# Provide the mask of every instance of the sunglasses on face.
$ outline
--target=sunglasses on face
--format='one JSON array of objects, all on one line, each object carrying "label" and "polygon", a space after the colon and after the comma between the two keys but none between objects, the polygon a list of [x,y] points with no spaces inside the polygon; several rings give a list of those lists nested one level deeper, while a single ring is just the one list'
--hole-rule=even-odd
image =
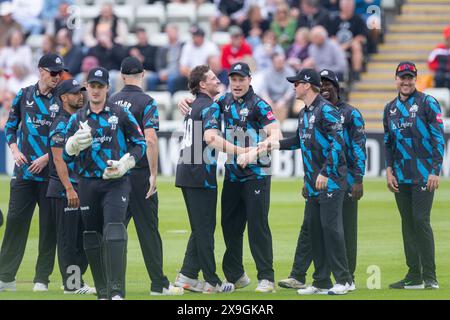
[{"label": "sunglasses on face", "polygon": [[299,81],[297,82],[295,82],[294,85],[296,87],[298,87],[299,84],[303,84],[306,82]]},{"label": "sunglasses on face", "polygon": [[417,72],[417,70],[415,66],[410,64],[404,64],[400,66],[399,66],[397,70],[397,72],[408,70],[413,72]]},{"label": "sunglasses on face", "polygon": [[62,71],[52,71],[46,68],[44,68],[42,69],[48,72],[49,72],[51,77],[55,77],[59,75],[61,75]]}]

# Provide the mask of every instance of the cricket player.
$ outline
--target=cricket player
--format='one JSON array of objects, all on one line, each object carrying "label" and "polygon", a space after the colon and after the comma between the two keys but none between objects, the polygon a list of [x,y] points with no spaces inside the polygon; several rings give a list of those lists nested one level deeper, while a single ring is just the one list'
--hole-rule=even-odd
[{"label": "cricket player", "polygon": [[125,279],[127,240],[125,221],[131,187],[127,172],[134,167],[144,155],[146,151],[145,139],[136,120],[128,110],[113,104],[107,103],[107,95],[109,88],[109,75],[107,70],[103,68],[94,68],[89,71],[86,85],[89,101],[87,106],[71,116],[67,128],[67,141],[65,146],[64,157],[67,162],[76,161],[77,172],[80,177],[79,184],[79,194],[81,214],[85,228],[83,239],[85,251],[93,276],[98,299],[122,300],[125,296]]},{"label": "cricket player", "polygon": [[395,194],[395,198],[402,222],[402,232],[404,249],[408,271],[404,279],[389,285],[393,289],[439,289],[436,274],[434,237],[430,222],[430,217],[434,194],[439,185],[439,176],[443,162],[444,142],[442,114],[439,104],[433,97],[416,90],[417,69],[414,63],[406,61],[400,63],[396,68],[395,79],[398,92],[398,96],[385,106],[383,119],[386,162],[386,172],[388,189]]},{"label": "cricket player", "polygon": [[[265,141],[260,144],[260,149],[265,149],[269,151],[274,149],[287,150],[293,150],[301,148],[305,175],[304,180],[304,194],[306,198],[304,223],[308,226],[307,230],[310,234],[311,251],[315,268],[313,284],[304,289],[299,289],[297,293],[302,295],[317,294],[323,294],[342,295],[348,292],[351,281],[351,277],[348,270],[343,225],[342,212],[347,170],[344,152],[344,141],[341,117],[338,110],[319,94],[321,85],[320,75],[314,69],[303,69],[295,76],[286,78],[290,82],[295,84],[296,98],[305,101],[305,107],[299,112],[297,135],[278,141]],[[330,277],[330,270],[333,274],[336,281],[333,287]]]},{"label": "cricket player", "polygon": [[130,172],[131,191],[126,221],[126,226],[133,217],[146,267],[151,280],[151,295],[183,295],[183,290],[170,284],[163,271],[163,257],[162,242],[158,227],[158,196],[156,184],[156,179],[158,171],[158,142],[156,132],[159,128],[159,120],[157,104],[155,100],[142,91],[142,82],[144,75],[143,64],[136,57],[126,57],[121,64],[121,75],[125,85],[123,89],[109,98],[109,102],[130,111],[136,119],[144,135],[147,147],[146,153]]},{"label": "cricket player", "polygon": [[39,207],[39,247],[33,291],[48,291],[49,277],[53,270],[56,250],[56,225],[51,213],[50,201],[46,196],[48,184],[48,138],[51,126],[59,111],[59,107],[56,103],[54,89],[59,83],[61,74],[65,69],[62,58],[55,54],[50,53],[41,57],[38,63],[39,80],[37,84],[21,89],[14,100],[5,129],[6,140],[12,152],[15,162],[14,172],[10,184],[10,198],[5,231],[0,252],[0,291],[9,290],[16,291],[16,285],[15,278],[24,254],[32,218],[36,203]]},{"label": "cricket player", "polygon": [[84,98],[82,92],[86,90],[74,79],[64,80],[59,84],[56,91],[60,101],[60,110],[50,129],[49,138],[50,149],[49,158],[49,183],[46,196],[51,199],[51,209],[57,225],[57,247],[59,267],[62,277],[65,294],[94,294],[95,290],[84,283],[82,276],[87,269],[88,264],[82,243],[83,227],[79,208],[78,185],[78,177],[75,171],[75,162],[66,164],[62,156],[65,143],[65,137],[66,127],[72,114],[83,107]]}]

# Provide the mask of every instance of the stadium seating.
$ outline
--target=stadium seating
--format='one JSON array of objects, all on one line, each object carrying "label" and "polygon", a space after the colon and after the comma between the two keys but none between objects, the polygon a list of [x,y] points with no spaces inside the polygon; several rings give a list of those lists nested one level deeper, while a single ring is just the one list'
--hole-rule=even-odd
[{"label": "stadium seating", "polygon": [[178,3],[168,3],[166,9],[167,17],[167,21],[174,24],[178,26],[180,33],[188,33],[190,27],[196,20],[196,8],[195,4],[191,3],[186,3],[182,4]]},{"label": "stadium seating", "polygon": [[161,32],[161,27],[166,21],[166,14],[164,6],[160,4],[155,4],[153,5],[148,5],[138,6],[136,9],[135,21],[136,25],[142,27],[146,29],[148,34],[152,34],[156,32]]}]

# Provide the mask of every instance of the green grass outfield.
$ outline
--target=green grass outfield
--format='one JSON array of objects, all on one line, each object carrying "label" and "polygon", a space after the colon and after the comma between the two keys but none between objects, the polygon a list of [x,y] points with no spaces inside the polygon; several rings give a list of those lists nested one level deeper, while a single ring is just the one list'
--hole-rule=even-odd
[{"label": "green grass outfield", "polygon": [[[450,293],[450,180],[443,180],[435,197],[432,218],[436,247],[437,274],[441,289],[433,291],[426,290],[412,291],[394,291],[387,288],[390,283],[401,279],[406,271],[401,235],[400,220],[395,204],[393,195],[386,189],[384,179],[369,180],[365,180],[365,195],[359,206],[359,233],[358,262],[356,274],[357,291],[342,297],[322,296],[299,297],[294,290],[277,288],[277,292],[272,294],[258,294],[253,291],[256,286],[256,272],[247,241],[245,242],[244,255],[245,268],[252,281],[251,286],[231,294],[211,295],[188,293],[180,297],[150,297],[149,292],[150,283],[143,261],[134,226],[130,223],[129,232],[127,279],[127,299],[244,299],[248,300],[265,299],[278,299],[293,300],[318,299],[450,299]],[[273,239],[275,278],[279,280],[287,277],[290,271],[298,235],[303,215],[304,202],[299,195],[300,183],[298,179],[281,180],[276,178],[272,183],[270,221]],[[172,179],[160,178],[158,184],[160,207],[159,213],[161,234],[164,248],[164,271],[172,282],[182,264],[189,233],[189,226],[181,191],[175,187]],[[0,300],[9,299],[96,299],[92,296],[64,296],[60,288],[61,278],[55,266],[48,293],[33,293],[32,288],[38,241],[38,221],[35,213],[24,258],[17,276],[17,292],[0,292]],[[381,269],[381,289],[368,290],[366,284],[369,276],[366,269],[374,264]],[[224,251],[224,245],[220,228],[220,210],[218,210],[218,225],[216,233],[216,255],[219,276],[223,277],[220,264]],[[7,177],[0,177],[0,207],[6,215],[9,193],[9,181]],[[94,284],[89,270],[84,277],[89,284]],[[3,238],[4,226],[0,230],[0,238]]]}]

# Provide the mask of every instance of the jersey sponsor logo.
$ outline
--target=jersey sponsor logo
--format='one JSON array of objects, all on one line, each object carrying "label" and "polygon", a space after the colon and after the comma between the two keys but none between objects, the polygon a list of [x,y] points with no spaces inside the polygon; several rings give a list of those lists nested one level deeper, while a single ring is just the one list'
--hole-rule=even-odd
[{"label": "jersey sponsor logo", "polygon": [[255,191],[255,195],[259,195],[261,190],[255,190],[254,193]]},{"label": "jersey sponsor logo", "polygon": [[231,106],[230,105],[226,105],[225,108],[224,108],[227,113],[229,111]]},{"label": "jersey sponsor logo", "polygon": [[80,206],[80,210],[83,211],[91,210],[90,209],[90,207],[88,206]]},{"label": "jersey sponsor logo", "polygon": [[422,186],[421,189],[421,191],[427,191],[427,187],[426,186]]},{"label": "jersey sponsor logo", "polygon": [[66,207],[64,209],[65,214],[67,212],[74,211],[78,211],[78,208]]},{"label": "jersey sponsor logo", "polygon": [[333,196],[333,194],[331,193],[327,193],[327,198],[332,198]]},{"label": "jersey sponsor logo", "polygon": [[26,106],[28,107],[32,107],[34,104],[34,100],[30,101],[27,100],[26,102]]},{"label": "jersey sponsor logo", "polygon": [[397,109],[392,109],[394,110],[389,110],[391,115],[395,115],[397,113]]},{"label": "jersey sponsor logo", "polygon": [[52,121],[50,121],[43,119],[37,119],[36,117],[30,118],[28,116],[27,123],[33,124],[34,128],[37,128],[41,126],[49,126],[49,128],[52,124]]},{"label": "jersey sponsor logo", "polygon": [[102,137],[97,137],[93,139],[93,144],[98,143],[103,144],[105,142],[110,142],[112,141],[112,137],[110,136],[100,136]]},{"label": "jersey sponsor logo", "polygon": [[311,139],[312,136],[311,133],[305,133],[300,136],[300,137],[302,140],[306,140]]},{"label": "jersey sponsor logo", "polygon": [[312,115],[310,119],[309,118],[309,123],[312,124],[316,123],[315,122],[315,115]]},{"label": "jersey sponsor logo", "polygon": [[436,121],[439,123],[443,123],[442,114],[437,114],[436,117]]},{"label": "jersey sponsor logo", "polygon": [[122,202],[126,202],[127,201],[126,197],[121,196],[123,197],[121,197]]},{"label": "jersey sponsor logo", "polygon": [[275,120],[275,116],[274,116],[272,111],[269,111],[267,114],[267,119],[270,120]]}]

